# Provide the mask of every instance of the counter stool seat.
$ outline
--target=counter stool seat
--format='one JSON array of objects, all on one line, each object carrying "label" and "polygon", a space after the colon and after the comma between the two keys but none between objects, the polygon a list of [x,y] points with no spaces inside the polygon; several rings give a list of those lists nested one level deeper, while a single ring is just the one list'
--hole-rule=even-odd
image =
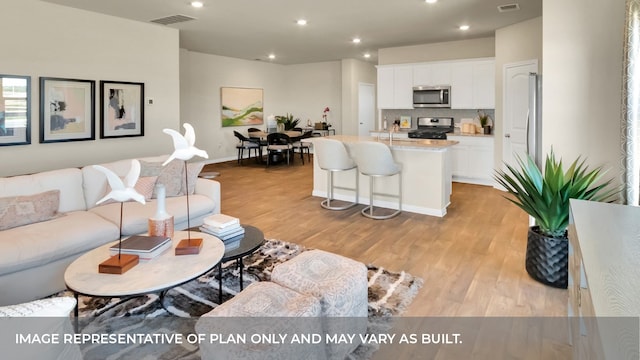
[{"label": "counter stool seat", "polygon": [[[327,198],[320,203],[322,207],[329,210],[343,210],[348,209],[358,204],[359,194],[359,184],[357,165],[351,157],[342,142],[334,139],[317,138],[313,141],[314,155],[318,162],[320,169],[327,171]],[[330,204],[334,199],[334,189],[350,190],[355,192],[355,201],[343,206],[335,206]],[[334,173],[344,171],[355,170],[355,187],[334,186]]]},{"label": "counter stool seat", "polygon": [[[388,219],[396,216],[401,213],[402,207],[402,164],[396,163],[389,147],[383,143],[367,141],[355,144],[356,160],[359,171],[364,175],[369,177],[369,205],[361,211],[362,215],[374,219]],[[374,195],[389,197],[398,199],[398,208],[395,212],[385,215],[376,215],[374,212]],[[398,195],[394,194],[375,192],[374,189],[375,184],[374,179],[380,177],[391,176],[398,175]]]}]

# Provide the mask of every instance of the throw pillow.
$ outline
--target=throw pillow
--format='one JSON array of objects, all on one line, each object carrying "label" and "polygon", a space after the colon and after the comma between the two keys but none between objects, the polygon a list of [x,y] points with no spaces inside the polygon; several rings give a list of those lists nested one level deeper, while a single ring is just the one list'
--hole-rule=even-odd
[{"label": "throw pillow", "polygon": [[[204,162],[198,162],[194,163],[189,163],[187,166],[188,194],[193,194],[195,191],[195,187],[198,176],[204,166]],[[180,194],[184,196],[187,192],[184,176],[183,175],[181,190]]]},{"label": "throw pillow", "polygon": [[[163,167],[161,162],[156,163],[152,162],[140,161],[141,165],[141,176],[158,176],[156,183],[165,185],[166,196],[168,197],[179,196],[182,190],[182,183],[184,180],[184,162],[179,160],[174,160]],[[157,198],[155,189],[152,198]]]},{"label": "throw pillow", "polygon": [[4,230],[20,226],[49,220],[59,216],[58,210],[59,206],[60,190],[51,190],[46,192],[25,196],[17,196],[0,198],[0,230]]}]

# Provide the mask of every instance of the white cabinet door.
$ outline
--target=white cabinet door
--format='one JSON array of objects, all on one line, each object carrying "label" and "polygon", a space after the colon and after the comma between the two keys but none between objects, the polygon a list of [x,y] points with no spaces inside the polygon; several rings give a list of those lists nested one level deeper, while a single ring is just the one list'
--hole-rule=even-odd
[{"label": "white cabinet door", "polygon": [[487,60],[481,61],[474,62],[473,67],[473,108],[478,109],[491,109],[495,108],[495,62],[492,60]]},{"label": "white cabinet door", "polygon": [[473,96],[473,66],[472,62],[462,61],[460,62],[456,62],[451,65],[451,109],[474,109]]},{"label": "white cabinet door", "polygon": [[431,67],[431,85],[451,85],[451,63],[434,63]]},{"label": "white cabinet door", "polygon": [[394,108],[394,67],[380,67],[377,71],[377,107],[381,109],[390,109]]},{"label": "white cabinet door", "polygon": [[397,66],[394,70],[394,108],[399,109],[413,109],[413,66]]},{"label": "white cabinet door", "polygon": [[486,185],[493,185],[493,137],[471,136],[448,136],[449,140],[460,142],[452,147],[452,173],[454,181],[466,183]]},{"label": "white cabinet door", "polygon": [[413,71],[413,86],[429,86],[433,85],[432,76],[432,64],[425,64],[423,65],[418,65],[414,66]]}]

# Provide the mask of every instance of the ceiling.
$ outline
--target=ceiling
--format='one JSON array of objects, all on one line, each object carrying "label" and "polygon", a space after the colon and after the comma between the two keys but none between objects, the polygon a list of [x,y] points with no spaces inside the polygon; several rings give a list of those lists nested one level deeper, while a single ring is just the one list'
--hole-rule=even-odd
[{"label": "ceiling", "polygon": [[[495,29],[537,17],[542,15],[542,0],[440,0],[434,4],[428,4],[422,0],[203,0],[205,6],[198,9],[190,6],[190,0],[41,0],[48,2],[144,22],[175,15],[185,15],[196,19],[169,25],[153,25],[173,27],[180,30],[180,47],[193,51],[252,60],[268,61],[280,64],[297,64],[353,58],[365,60],[377,64],[377,49],[384,48],[494,36]],[[521,10],[500,13],[497,6],[518,3]],[[304,26],[296,25],[296,19],[305,18],[309,23]],[[457,28],[464,24],[470,25],[470,30],[462,31]],[[351,42],[353,37],[359,37],[363,40],[358,45]],[[372,55],[369,59],[363,57],[366,52]],[[275,54],[275,59],[269,59],[268,54]]]}]

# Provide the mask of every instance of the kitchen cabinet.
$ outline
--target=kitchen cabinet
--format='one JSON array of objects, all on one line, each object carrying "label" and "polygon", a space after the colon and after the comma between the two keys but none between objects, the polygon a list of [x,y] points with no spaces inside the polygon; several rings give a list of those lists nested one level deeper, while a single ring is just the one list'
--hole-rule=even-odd
[{"label": "kitchen cabinet", "polygon": [[399,66],[384,66],[378,67],[378,108],[383,109],[413,109],[413,66]]},{"label": "kitchen cabinet", "polygon": [[413,109],[413,87],[423,85],[429,86],[444,85],[451,85],[451,109],[495,109],[495,61],[491,59],[471,59],[467,60],[444,61],[414,64],[384,65],[378,66],[377,72],[378,76],[378,109]]},{"label": "kitchen cabinet", "polygon": [[568,287],[569,303],[569,321],[574,359],[596,359],[600,360],[627,359],[638,359],[638,317],[640,313],[640,278],[638,274],[640,267],[640,241],[640,228],[637,221],[640,217],[640,207],[572,199],[570,203],[569,248],[569,283]]},{"label": "kitchen cabinet", "polygon": [[468,61],[461,61],[453,63],[451,67],[451,104],[453,109],[491,109],[495,108],[495,60],[470,60]]},{"label": "kitchen cabinet", "polygon": [[493,185],[493,160],[494,138],[491,136],[463,136],[447,135],[448,140],[460,142],[451,148],[452,152],[452,171],[453,181],[475,184],[486,185]]},{"label": "kitchen cabinet", "polygon": [[413,86],[425,86],[451,85],[451,63],[447,62],[429,63],[414,66],[413,71]]}]

